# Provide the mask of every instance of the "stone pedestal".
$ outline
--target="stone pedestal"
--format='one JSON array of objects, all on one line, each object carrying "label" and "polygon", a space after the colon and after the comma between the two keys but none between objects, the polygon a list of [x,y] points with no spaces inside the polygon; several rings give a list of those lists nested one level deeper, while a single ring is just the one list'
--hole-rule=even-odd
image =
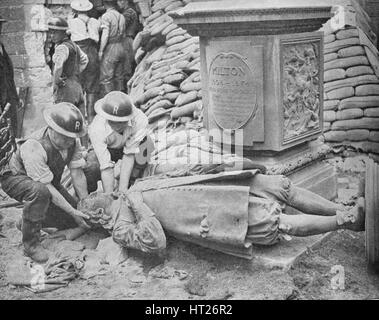
[{"label": "stone pedestal", "polygon": [[330,199],[336,197],[336,179],[333,169],[320,161],[327,152],[326,147],[314,142],[323,131],[323,33],[317,31],[331,16],[331,6],[324,2],[292,0],[256,2],[245,0],[228,1],[192,2],[185,7],[171,14],[177,24],[187,30],[191,35],[200,36],[201,68],[204,114],[204,123],[215,141],[229,148],[230,144],[235,147],[235,152],[266,166],[269,174],[285,174],[291,177],[297,185],[306,187]]}]

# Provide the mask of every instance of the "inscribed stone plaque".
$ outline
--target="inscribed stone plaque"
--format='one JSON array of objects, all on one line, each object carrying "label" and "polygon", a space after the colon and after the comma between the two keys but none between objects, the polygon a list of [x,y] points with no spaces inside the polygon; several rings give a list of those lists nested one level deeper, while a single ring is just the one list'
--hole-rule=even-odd
[{"label": "inscribed stone plaque", "polygon": [[208,74],[208,86],[210,94],[210,104],[212,113],[216,122],[221,128],[234,130],[240,128],[246,124],[250,118],[255,116],[258,107],[257,94],[254,84],[253,72],[247,63],[239,54],[232,52],[225,53],[223,52],[216,55],[210,63]]}]

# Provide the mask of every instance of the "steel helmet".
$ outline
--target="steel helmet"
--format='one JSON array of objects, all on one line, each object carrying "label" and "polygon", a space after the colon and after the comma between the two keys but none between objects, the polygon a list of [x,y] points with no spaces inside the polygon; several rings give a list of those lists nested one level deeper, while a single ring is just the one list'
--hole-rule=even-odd
[{"label": "steel helmet", "polygon": [[48,28],[52,30],[60,30],[64,31],[68,30],[68,24],[66,20],[60,17],[53,17],[48,20]]},{"label": "steel helmet", "polygon": [[62,103],[55,104],[50,107],[44,108],[43,115],[46,122],[50,128],[59,133],[65,136],[73,138],[80,138],[86,134],[86,129],[84,125],[84,118],[82,114],[78,108],[72,104],[67,102],[60,102]]},{"label": "steel helmet", "polygon": [[93,8],[93,4],[88,0],[73,0],[70,5],[72,9],[77,11],[80,12],[85,12],[89,11]]},{"label": "steel helmet", "polygon": [[105,97],[97,101],[95,105],[95,110],[97,114],[108,120],[119,122],[125,122],[130,120],[134,118],[134,106],[132,101],[128,95],[120,91],[113,91],[108,93]]}]

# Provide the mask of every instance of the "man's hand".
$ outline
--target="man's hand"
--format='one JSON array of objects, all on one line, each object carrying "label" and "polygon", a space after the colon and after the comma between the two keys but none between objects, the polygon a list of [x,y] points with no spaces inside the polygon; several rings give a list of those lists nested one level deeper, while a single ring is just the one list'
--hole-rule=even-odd
[{"label": "man's hand", "polygon": [[84,219],[88,219],[91,218],[87,215],[78,210],[75,209],[73,212],[72,216],[77,224],[78,224],[78,226],[88,229],[90,229],[90,226],[86,223]]}]

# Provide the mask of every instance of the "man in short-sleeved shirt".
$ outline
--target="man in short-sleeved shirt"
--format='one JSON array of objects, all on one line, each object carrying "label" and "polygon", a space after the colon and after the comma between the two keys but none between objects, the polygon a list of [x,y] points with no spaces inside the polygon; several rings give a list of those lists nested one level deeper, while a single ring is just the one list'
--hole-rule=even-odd
[{"label": "man in short-sleeved shirt", "polygon": [[[93,168],[94,162],[97,172],[86,173],[87,176],[97,180],[101,179],[103,183],[104,192],[109,193],[114,191],[114,167],[116,161],[121,160],[121,167],[119,189],[120,192],[127,192],[131,179],[136,177],[131,175],[134,168],[142,169],[147,164],[149,156],[149,151],[152,150],[152,143],[147,136],[147,132],[148,120],[144,113],[136,108],[132,103],[128,95],[122,92],[115,91],[108,94],[96,103],[95,108],[97,114],[94,119],[89,128],[89,136],[93,149],[88,155],[87,160]],[[140,150],[147,150],[146,155]],[[95,171],[92,167],[91,171]]]},{"label": "man in short-sleeved shirt", "polygon": [[0,177],[0,181],[3,189],[10,197],[25,203],[23,210],[22,222],[20,228],[23,234],[23,242],[26,255],[38,262],[45,262],[48,258],[48,254],[41,245],[39,239],[39,234],[42,227],[55,227],[59,229],[64,229],[77,227],[84,231],[89,227],[84,220],[87,216],[76,209],[77,202],[60,183],[65,166],[68,166],[76,194],[81,199],[88,195],[87,183],[83,170],[85,163],[81,151],[80,138],[86,133],[84,126],[84,119],[78,108],[69,103],[59,103],[44,110],[43,115],[48,126],[42,128],[33,133],[27,138],[18,142],[19,148],[13,155],[9,164],[9,170]]},{"label": "man in short-sleeved shirt", "polygon": [[123,43],[125,35],[125,17],[116,10],[116,0],[105,0],[104,4],[106,11],[100,19],[102,32],[99,51],[100,69],[100,83],[102,87],[104,95],[112,91],[119,91],[123,90],[123,82],[125,71],[125,55]]}]

